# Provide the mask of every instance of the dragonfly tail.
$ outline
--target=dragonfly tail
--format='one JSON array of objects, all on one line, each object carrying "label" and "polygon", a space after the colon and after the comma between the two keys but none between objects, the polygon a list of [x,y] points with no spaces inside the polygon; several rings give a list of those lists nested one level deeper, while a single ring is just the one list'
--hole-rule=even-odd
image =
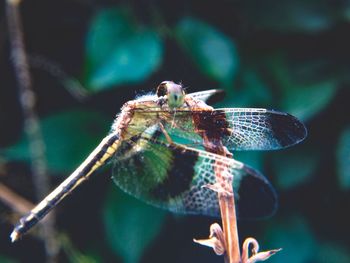
[{"label": "dragonfly tail", "polygon": [[65,180],[53,191],[46,197],[26,215],[21,218],[15,226],[13,231],[10,236],[11,241],[15,243],[18,239],[35,225],[59,203],[79,185],[87,179],[93,172],[104,164],[113,155],[117,148],[119,140],[119,136],[112,133],[103,139],[101,143],[96,148],[80,166]]}]

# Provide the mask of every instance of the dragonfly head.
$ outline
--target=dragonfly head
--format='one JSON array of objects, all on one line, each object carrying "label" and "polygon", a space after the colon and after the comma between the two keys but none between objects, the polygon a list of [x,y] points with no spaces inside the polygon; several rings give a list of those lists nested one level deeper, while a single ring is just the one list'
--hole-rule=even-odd
[{"label": "dragonfly head", "polygon": [[158,97],[165,96],[166,96],[167,102],[170,109],[181,107],[184,103],[185,97],[185,93],[181,84],[177,84],[171,81],[164,81],[157,87],[157,91],[156,93]]}]

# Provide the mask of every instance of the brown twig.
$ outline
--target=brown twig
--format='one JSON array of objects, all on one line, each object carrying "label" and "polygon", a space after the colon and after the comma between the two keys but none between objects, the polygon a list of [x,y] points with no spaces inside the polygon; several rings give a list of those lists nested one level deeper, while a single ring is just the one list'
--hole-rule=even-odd
[{"label": "brown twig", "polygon": [[[203,145],[206,151],[219,155],[215,160],[214,170],[216,181],[214,184],[203,185],[217,193],[223,227],[223,231],[217,223],[211,225],[209,239],[201,240],[193,240],[200,244],[212,247],[217,255],[224,255],[225,263],[252,263],[265,260],[280,250],[273,250],[265,252],[257,253],[258,249],[258,243],[254,238],[248,239],[248,245],[243,247],[243,257],[241,257],[239,243],[235,205],[235,200],[233,188],[233,175],[231,172],[230,160],[233,156],[223,144],[221,136],[222,131],[218,133],[201,129],[201,116],[194,111],[193,118],[195,124],[196,130],[203,139]],[[190,98],[185,101],[193,110],[197,106],[196,102]],[[207,122],[212,111],[212,107],[202,104],[201,106],[208,111],[206,122]],[[252,251],[252,256],[249,258],[249,245],[251,240],[255,240],[251,244],[256,245]],[[215,119],[214,115],[213,116],[212,125],[216,125],[218,121],[222,123],[226,119]]]},{"label": "brown twig", "polygon": [[[37,115],[35,111],[35,95],[32,89],[31,80],[26,53],[25,52],[21,19],[19,12],[19,8],[20,0],[7,0],[6,9],[10,44],[11,48],[11,57],[14,67],[17,82],[19,90],[19,97],[24,117],[24,129],[29,139],[29,145],[32,161],[32,170],[35,188],[38,199],[41,199],[49,190],[45,153],[45,149]],[[45,243],[45,248],[48,262],[55,262],[58,252],[58,244],[55,237],[54,221],[54,217],[51,213],[51,217],[42,225],[42,236]]]},{"label": "brown twig", "polygon": [[35,206],[34,205],[25,199],[14,192],[9,188],[3,184],[1,182],[0,185],[0,200],[6,204],[8,206],[14,211],[22,215],[26,213],[31,209]]},{"label": "brown twig", "polygon": [[200,240],[193,240],[197,243],[207,246],[212,247],[217,255],[224,255],[225,263],[253,263],[266,260],[282,249],[276,249],[268,251],[259,252],[259,243],[253,238],[249,237],[244,241],[242,251],[242,257],[240,254],[239,243],[235,210],[235,205],[234,194],[232,186],[232,176],[225,165],[218,160],[218,164],[215,172],[216,178],[216,183],[213,185],[204,186],[218,193],[218,197],[222,219],[223,229],[216,223],[212,224],[210,228],[210,235],[208,239]]},{"label": "brown twig", "polygon": [[237,226],[237,222],[235,208],[235,204],[234,195],[232,189],[232,184],[230,192],[231,191],[232,195],[227,195],[219,193],[218,196],[221,214],[223,229],[225,239],[226,243],[226,249],[227,249],[225,257],[225,262],[230,263],[236,263],[240,262],[241,257],[240,253],[239,244],[239,240]]},{"label": "brown twig", "polygon": [[[235,206],[234,191],[233,193],[232,183],[233,179],[232,175],[229,171],[229,166],[219,159],[216,162],[215,169],[216,183],[213,185],[209,185],[203,186],[217,192],[222,221],[223,231],[218,224],[212,224],[209,239],[205,240],[194,240],[194,241],[203,245],[211,246],[218,255],[224,254],[225,263],[242,263],[241,258],[239,244]],[[228,158],[233,156],[228,152],[224,146],[215,152]],[[224,253],[219,253],[216,251],[222,251],[221,247],[224,247]]]},{"label": "brown twig", "polygon": [[[217,165],[215,169],[216,183],[217,187],[216,191],[218,194],[218,198],[220,209],[223,228],[223,232],[226,244],[225,263],[237,263],[241,262],[241,258],[239,244],[239,240],[237,226],[237,220],[236,215],[234,194],[232,184],[233,180],[233,176],[229,170],[229,166],[220,160],[216,160]],[[231,158],[232,154],[220,143],[218,147],[217,153],[226,157]]]},{"label": "brown twig", "polygon": [[58,79],[66,90],[75,98],[80,101],[84,100],[89,96],[88,92],[82,85],[78,80],[72,77],[61,68],[57,63],[39,55],[32,55],[27,55],[29,63],[32,68],[37,68],[42,70],[46,72],[51,76]]}]

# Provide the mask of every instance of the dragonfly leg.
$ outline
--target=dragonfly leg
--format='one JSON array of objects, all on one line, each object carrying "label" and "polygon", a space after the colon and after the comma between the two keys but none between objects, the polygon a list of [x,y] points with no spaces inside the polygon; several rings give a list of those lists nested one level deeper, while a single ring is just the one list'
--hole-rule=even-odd
[{"label": "dragonfly leg", "polygon": [[160,122],[158,123],[160,124],[158,124],[162,132],[166,138],[167,142],[172,145],[173,145],[175,144],[171,138],[168,133],[165,129],[163,124]]},{"label": "dragonfly leg", "polygon": [[229,197],[233,196],[233,193],[232,193],[228,191],[219,183],[216,183],[212,184],[207,184],[202,186],[202,188],[207,188],[213,191],[221,194],[227,197]]}]

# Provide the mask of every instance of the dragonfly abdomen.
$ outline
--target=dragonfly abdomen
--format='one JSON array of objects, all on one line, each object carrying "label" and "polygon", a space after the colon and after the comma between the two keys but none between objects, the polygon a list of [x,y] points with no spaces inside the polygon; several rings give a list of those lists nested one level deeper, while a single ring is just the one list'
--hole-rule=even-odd
[{"label": "dragonfly abdomen", "polygon": [[35,207],[28,214],[21,218],[19,223],[15,227],[11,235],[12,242],[16,241],[19,237],[25,233],[41,219],[73,190],[83,182],[97,169],[110,159],[110,158],[118,148],[119,140],[119,135],[114,132],[103,139],[101,143],[96,148],[78,168],[49,195]]}]

